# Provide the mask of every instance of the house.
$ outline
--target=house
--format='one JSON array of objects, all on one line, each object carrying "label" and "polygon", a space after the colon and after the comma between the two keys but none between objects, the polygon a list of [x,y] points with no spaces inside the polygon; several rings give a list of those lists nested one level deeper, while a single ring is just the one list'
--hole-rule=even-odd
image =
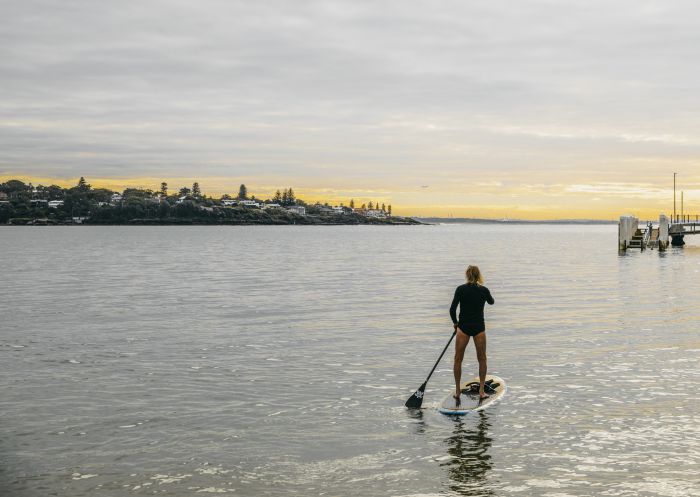
[{"label": "house", "polygon": [[260,208],[260,204],[258,202],[251,200],[242,200],[241,202],[240,200],[240,205],[245,206],[243,207]]},{"label": "house", "polygon": [[233,206],[238,205],[238,201],[237,200],[229,199],[223,199],[222,198],[221,203],[223,206]]},{"label": "house", "polygon": [[85,220],[89,219],[86,217],[72,217],[72,222],[75,224],[83,224]]},{"label": "house", "polygon": [[306,211],[304,206],[291,206],[286,208],[287,212],[291,212],[301,216],[306,216]]},{"label": "house", "polygon": [[3,192],[0,192],[0,201],[6,201],[8,200],[8,196],[7,193]]},{"label": "house", "polygon": [[268,204],[263,204],[263,209],[281,209],[282,207],[280,204],[276,203],[270,203]]},{"label": "house", "polygon": [[123,198],[122,195],[116,193],[112,195],[110,199],[110,204],[115,205],[122,202]]},{"label": "house", "polygon": [[48,200],[42,199],[32,199],[31,198],[30,203],[37,207],[44,206],[42,207],[46,207],[48,203]]},{"label": "house", "polygon": [[323,205],[319,203],[317,203],[313,206],[322,214],[335,214],[335,212],[332,207],[331,207],[327,205]]},{"label": "house", "polygon": [[48,208],[57,208],[64,205],[64,201],[62,200],[54,200],[48,202]]},{"label": "house", "polygon": [[332,208],[332,212],[335,214],[343,215],[347,212],[345,212],[345,208],[342,206],[333,206]]},{"label": "house", "polygon": [[372,209],[370,210],[366,210],[364,215],[367,217],[378,218],[385,218],[386,216],[385,212],[381,210],[377,209]]}]

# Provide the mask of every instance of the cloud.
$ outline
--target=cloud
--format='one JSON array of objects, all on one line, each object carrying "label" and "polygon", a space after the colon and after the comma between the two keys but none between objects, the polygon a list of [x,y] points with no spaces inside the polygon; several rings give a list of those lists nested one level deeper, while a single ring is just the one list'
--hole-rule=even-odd
[{"label": "cloud", "polygon": [[195,177],[313,189],[389,191],[408,199],[416,185],[431,184],[431,193],[450,192],[458,185],[475,185],[493,195],[524,195],[589,194],[580,186],[606,183],[656,184],[672,170],[684,172],[689,182],[700,152],[699,68],[689,62],[700,56],[699,6],[692,2],[574,1],[568,2],[532,1],[502,3],[443,1],[437,9],[434,2],[358,1],[259,2],[211,0],[196,2],[155,0],[97,3],[84,0],[57,2],[29,1],[4,3],[0,29],[0,173],[50,177],[159,178]]}]

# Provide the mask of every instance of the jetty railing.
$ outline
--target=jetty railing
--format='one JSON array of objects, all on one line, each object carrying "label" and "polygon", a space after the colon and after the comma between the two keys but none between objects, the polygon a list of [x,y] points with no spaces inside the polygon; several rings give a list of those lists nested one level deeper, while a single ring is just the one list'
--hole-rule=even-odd
[{"label": "jetty railing", "polygon": [[700,223],[700,215],[696,214],[685,214],[681,215],[676,215],[672,222],[676,224],[685,223]]}]

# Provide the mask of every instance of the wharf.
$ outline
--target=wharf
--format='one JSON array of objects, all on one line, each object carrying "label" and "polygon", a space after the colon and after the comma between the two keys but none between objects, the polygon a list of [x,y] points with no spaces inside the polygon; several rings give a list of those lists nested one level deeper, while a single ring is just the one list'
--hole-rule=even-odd
[{"label": "wharf", "polygon": [[698,215],[693,216],[689,215],[678,216],[674,219],[670,219],[662,213],[657,222],[649,221],[640,224],[639,219],[633,216],[621,216],[618,226],[618,250],[623,251],[630,249],[638,249],[643,250],[656,248],[662,251],[666,249],[670,242],[670,246],[681,246],[685,245],[684,237],[688,235],[700,234],[700,220]]}]

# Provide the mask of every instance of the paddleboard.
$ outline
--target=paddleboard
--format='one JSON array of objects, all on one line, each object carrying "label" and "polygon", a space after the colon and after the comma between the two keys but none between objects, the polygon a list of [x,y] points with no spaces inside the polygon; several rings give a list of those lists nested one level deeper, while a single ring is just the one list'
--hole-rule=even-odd
[{"label": "paddleboard", "polygon": [[488,398],[481,400],[478,391],[479,379],[478,377],[462,383],[461,388],[462,393],[459,406],[456,405],[456,400],[453,396],[454,392],[452,391],[445,397],[438,408],[439,412],[449,415],[463,415],[484,409],[491,405],[502,397],[506,391],[506,383],[502,378],[492,375],[486,375],[486,382],[491,388],[488,387],[484,390],[489,394]]}]

